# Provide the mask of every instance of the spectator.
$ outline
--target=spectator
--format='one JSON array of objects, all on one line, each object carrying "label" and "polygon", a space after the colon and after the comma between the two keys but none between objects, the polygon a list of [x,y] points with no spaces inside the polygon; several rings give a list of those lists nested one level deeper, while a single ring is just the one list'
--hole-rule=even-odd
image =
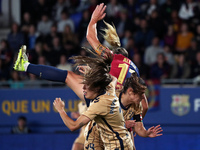
[{"label": "spectator", "polygon": [[172,25],[168,25],[167,33],[164,35],[164,43],[165,45],[169,45],[170,47],[174,47],[175,46],[176,38],[176,37],[173,26]]},{"label": "spectator", "polygon": [[179,17],[184,20],[188,20],[194,16],[195,15],[194,10],[194,9],[196,5],[195,1],[194,3],[193,0],[187,0],[185,1],[187,2],[183,3],[182,4],[179,11]]},{"label": "spectator", "polygon": [[150,45],[151,44],[151,40],[154,36],[154,34],[153,30],[152,30],[148,28],[147,21],[144,19],[143,18],[140,22],[140,29],[135,33],[134,37],[136,45],[139,49],[141,49]]},{"label": "spectator", "polygon": [[131,19],[135,18],[137,14],[139,14],[141,10],[140,11],[140,7],[138,3],[134,0],[127,0],[127,3],[125,4],[125,8],[128,12],[128,18]]},{"label": "spectator", "polygon": [[186,63],[185,56],[183,54],[179,54],[178,56],[177,54],[177,62],[173,65],[171,75],[170,74],[171,78],[184,79],[188,78],[190,75],[191,70],[190,66],[191,67],[187,61]]},{"label": "spectator", "polygon": [[12,71],[11,74],[11,79],[7,82],[10,84],[10,88],[15,89],[24,88],[24,83],[21,81],[22,79],[19,74],[20,74],[20,73],[16,71]]},{"label": "spectator", "polygon": [[149,77],[149,66],[148,66],[142,62],[141,57],[142,56],[138,53],[135,53],[132,58],[132,60],[138,68],[140,73],[141,78],[146,79],[150,78]]},{"label": "spectator", "polygon": [[43,53],[48,63],[50,63],[51,66],[55,66],[59,63],[59,59],[62,48],[60,44],[60,41],[58,37],[54,37],[53,42],[52,40],[53,45],[52,47],[48,47],[50,46],[46,43],[43,44],[44,53]]},{"label": "spectator", "polygon": [[158,37],[154,37],[152,41],[152,45],[146,48],[144,55],[144,60],[145,64],[149,65],[150,66],[156,62],[158,53],[160,53],[164,52],[163,48],[159,46],[159,39]]},{"label": "spectator", "polygon": [[139,52],[137,48],[135,46],[134,39],[130,37],[130,39],[129,37],[126,45],[126,47],[125,45],[127,52],[128,50],[130,60],[132,58],[134,54]]},{"label": "spectator", "polygon": [[68,25],[66,25],[63,32],[63,43],[70,42],[74,44],[78,44],[78,39],[76,35],[71,31],[71,27]]},{"label": "spectator", "polygon": [[117,0],[109,0],[108,4],[107,5],[106,12],[107,16],[111,22],[115,22],[114,21],[119,15],[120,10],[122,9],[122,5],[120,3],[119,4]]},{"label": "spectator", "polygon": [[148,4],[147,5],[147,6],[145,10],[147,15],[150,16],[154,10],[158,10],[159,8],[159,4],[158,6],[157,0],[150,0]]},{"label": "spectator", "polygon": [[52,24],[51,28],[50,33],[46,35],[45,40],[48,44],[50,46],[52,46],[52,42],[54,37],[59,37],[60,40],[62,40],[62,34],[60,33],[58,33],[57,29],[57,25],[56,24]]},{"label": "spectator", "polygon": [[166,61],[168,64],[173,65],[175,62],[174,56],[172,52],[171,51],[171,47],[169,45],[165,45],[163,49],[164,49],[164,53]]},{"label": "spectator", "polygon": [[35,42],[36,43],[38,39],[37,38],[39,37],[39,33],[37,32],[36,31],[35,27],[32,23],[29,27],[28,43],[28,49],[33,50],[35,46]]},{"label": "spectator", "polygon": [[132,39],[132,32],[130,30],[126,30],[124,34],[124,36],[125,37],[121,38],[121,42],[122,46],[126,48],[127,46],[128,48],[128,41],[131,37]]},{"label": "spectator", "polygon": [[28,33],[29,31],[29,27],[32,23],[30,13],[29,12],[25,12],[23,15],[23,19],[21,24],[21,28],[22,32]]},{"label": "spectator", "polygon": [[197,47],[200,48],[200,25],[199,23],[196,27],[196,33],[195,38],[197,42]]},{"label": "spectator", "polygon": [[191,77],[194,78],[200,75],[200,52],[199,50],[196,54],[196,60],[195,58],[196,64],[195,62],[192,66],[193,69],[192,70]]},{"label": "spectator", "polygon": [[63,10],[61,14],[61,20],[57,23],[58,27],[58,32],[61,32],[59,33],[63,32],[66,25],[69,25],[73,33],[75,30],[74,22],[70,19],[69,14],[67,11]]},{"label": "spectator", "polygon": [[60,40],[59,37],[54,37],[52,42],[53,44],[52,48],[54,52],[55,51],[59,53],[62,49],[62,45]]},{"label": "spectator", "polygon": [[171,1],[173,0],[166,0],[166,2],[162,5],[160,9],[161,15],[163,19],[163,20],[168,22],[170,19],[170,15],[171,17],[172,10],[177,9],[179,9],[174,6],[174,2]]},{"label": "spectator", "polygon": [[190,65],[194,65],[192,64],[196,63],[196,55],[198,51],[197,43],[195,39],[192,39],[191,42],[190,46],[186,51],[186,58],[189,62]]},{"label": "spectator", "polygon": [[40,83],[39,85],[37,81],[38,81],[37,75],[36,77],[34,74],[29,73],[28,76],[29,77],[26,81],[25,88],[41,88]]},{"label": "spectator", "polygon": [[133,18],[133,31],[134,33],[139,30],[140,30],[140,26],[141,20],[139,16],[135,16],[137,17]]},{"label": "spectator", "polygon": [[63,54],[68,58],[73,55],[74,47],[73,43],[69,42],[63,44],[63,49],[61,53]]},{"label": "spectator", "polygon": [[179,31],[182,21],[181,20],[178,16],[178,14],[177,10],[173,10],[171,14],[171,18],[168,23],[168,24],[172,24],[174,31],[177,32]]},{"label": "spectator", "polygon": [[62,11],[66,9],[67,7],[68,9],[70,5],[70,1],[61,0],[57,0],[57,1],[54,7],[53,6],[53,11],[54,21],[58,22],[61,21],[61,15]]},{"label": "spectator", "polygon": [[160,18],[157,10],[153,10],[150,16],[148,23],[150,28],[154,31],[155,35],[159,37],[160,39],[163,38],[164,33],[166,29],[165,30],[165,26],[163,21],[164,20]]},{"label": "spectator", "polygon": [[90,13],[91,15],[95,9],[97,4],[98,4],[98,0],[89,0],[90,4],[88,5],[90,5],[88,9]]},{"label": "spectator", "polygon": [[24,36],[20,31],[19,27],[17,23],[13,23],[12,26],[11,32],[8,34],[8,38],[7,39],[11,49],[14,54],[17,52],[18,52],[19,48],[24,44],[25,44],[25,41]]},{"label": "spectator", "polygon": [[121,9],[119,13],[120,19],[117,25],[117,26],[116,30],[117,28],[117,32],[119,36],[119,38],[125,37],[124,36],[125,29],[126,30],[130,30],[132,33],[133,29],[133,24],[131,20],[129,18],[128,20],[128,15],[126,10],[125,9]]},{"label": "spectator", "polygon": [[40,43],[36,43],[34,49],[29,52],[29,59],[30,63],[37,64],[38,62],[39,55],[40,56],[44,54],[44,52],[42,46],[42,44]]},{"label": "spectator", "polygon": [[161,79],[165,79],[169,77],[170,73],[170,66],[167,62],[165,58],[165,57],[164,53],[159,53],[158,52],[157,57],[156,63],[151,66],[150,71],[151,71],[150,74],[151,79],[159,80]]},{"label": "spectator", "polygon": [[44,55],[40,55],[38,58],[38,63],[36,64],[45,65],[49,65],[51,64],[47,61],[45,56]]},{"label": "spectator", "polygon": [[52,25],[52,21],[50,20],[49,19],[48,15],[47,14],[43,14],[40,21],[39,22],[37,26],[37,31],[44,36],[48,34],[49,32],[50,34],[50,30]]},{"label": "spectator", "polygon": [[88,54],[86,50],[85,49],[81,49],[79,55],[82,56],[88,56]]},{"label": "spectator", "polygon": [[86,36],[87,27],[89,23],[90,19],[90,15],[89,10],[88,11],[87,9],[83,11],[82,18],[79,24],[78,31],[79,37],[79,41],[82,42],[82,41]]},{"label": "spectator", "polygon": [[51,13],[51,9],[49,5],[48,4],[48,0],[37,0],[36,4],[34,4],[36,5],[32,7],[34,7],[34,12],[33,16],[35,17],[36,22],[38,22],[43,14],[49,14],[50,11]]},{"label": "spectator", "polygon": [[10,76],[11,67],[12,63],[12,53],[9,47],[7,40],[3,39],[1,42],[0,49],[0,80],[8,80]]},{"label": "spectator", "polygon": [[190,47],[190,43],[193,37],[194,37],[193,32],[192,34],[189,30],[188,32],[188,25],[185,23],[184,22],[181,26],[180,33],[178,33],[177,38],[176,47],[176,51],[180,53],[184,52]]},{"label": "spectator", "polygon": [[61,55],[60,58],[60,62],[57,66],[58,70],[59,69],[65,70],[72,71],[72,65],[69,63],[68,63],[65,55]]},{"label": "spectator", "polygon": [[12,128],[11,133],[16,134],[27,134],[31,132],[31,131],[27,126],[27,121],[26,117],[22,116],[19,116],[18,119],[18,125]]}]

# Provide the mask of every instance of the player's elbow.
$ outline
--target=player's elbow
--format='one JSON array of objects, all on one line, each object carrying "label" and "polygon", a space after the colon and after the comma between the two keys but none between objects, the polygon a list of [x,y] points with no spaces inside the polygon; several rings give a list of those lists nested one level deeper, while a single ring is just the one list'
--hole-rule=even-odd
[{"label": "player's elbow", "polygon": [[91,34],[88,33],[86,37],[88,42],[90,42],[88,43],[92,42],[92,38]]},{"label": "player's elbow", "polygon": [[69,128],[71,132],[72,131],[73,132],[77,130],[77,129],[79,129],[74,126],[73,126]]}]

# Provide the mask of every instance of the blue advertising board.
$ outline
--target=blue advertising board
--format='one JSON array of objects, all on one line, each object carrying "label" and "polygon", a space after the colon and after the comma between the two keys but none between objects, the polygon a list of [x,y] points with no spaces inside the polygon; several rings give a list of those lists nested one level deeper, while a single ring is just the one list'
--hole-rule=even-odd
[{"label": "blue advertising board", "polygon": [[148,111],[148,112],[145,118],[145,122],[148,123],[170,124],[183,125],[192,125],[190,124],[196,125],[200,125],[200,88],[171,88],[162,87],[160,88],[159,103],[160,101],[159,109],[156,111]]},{"label": "blue advertising board", "polygon": [[[14,126],[17,122],[17,118],[21,115],[25,116],[28,120],[28,124],[31,126],[36,126],[41,128],[39,132],[41,131],[45,131],[47,132],[64,128],[65,131],[68,130],[63,123],[59,115],[55,110],[53,106],[53,102],[56,97],[59,97],[65,101],[65,109],[69,116],[70,112],[79,111],[77,106],[80,101],[74,92],[70,88],[51,89],[47,89],[20,89],[16,90],[6,89],[0,90],[0,133],[4,132],[2,131],[9,132],[3,128]],[[177,132],[175,131],[181,132],[185,131],[194,133],[196,132],[200,133],[200,93],[200,88],[170,88],[160,87],[157,90],[159,94],[152,97],[152,95],[149,99],[151,104],[152,101],[156,102],[155,109],[149,109],[143,121],[146,128],[153,125],[161,124],[165,132]],[[155,100],[155,96],[159,97]]]},{"label": "blue advertising board", "polygon": [[56,111],[53,106],[53,102],[56,97],[60,97],[61,99],[65,101],[65,108],[66,112],[71,112],[78,111],[78,110],[77,106],[80,101],[79,99],[74,92],[70,89],[69,88],[51,89],[47,88],[49,89],[23,89],[13,90],[7,89],[0,90],[0,108],[1,106],[0,115],[0,126],[3,125],[15,125],[17,121],[17,118],[21,115],[27,117],[29,124],[34,123],[34,124],[47,125],[54,125],[63,124],[62,120],[61,120],[59,115]]}]

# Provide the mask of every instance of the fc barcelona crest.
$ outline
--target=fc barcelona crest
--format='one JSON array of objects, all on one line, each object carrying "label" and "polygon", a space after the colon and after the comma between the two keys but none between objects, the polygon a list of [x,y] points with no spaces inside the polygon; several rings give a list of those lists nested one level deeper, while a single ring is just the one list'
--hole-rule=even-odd
[{"label": "fc barcelona crest", "polygon": [[189,95],[172,95],[172,98],[171,109],[174,114],[178,116],[182,116],[187,114],[190,110],[190,108]]}]

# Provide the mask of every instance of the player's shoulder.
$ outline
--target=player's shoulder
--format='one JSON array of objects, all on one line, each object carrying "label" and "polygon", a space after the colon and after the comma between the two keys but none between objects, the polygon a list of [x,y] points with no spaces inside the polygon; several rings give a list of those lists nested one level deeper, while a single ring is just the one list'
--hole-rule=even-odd
[{"label": "player's shoulder", "polygon": [[123,60],[124,58],[128,58],[121,54],[114,54],[114,58],[113,59],[119,60]]},{"label": "player's shoulder", "polygon": [[115,54],[113,60],[114,61],[122,62],[128,64],[130,64],[132,61],[128,58],[121,54]]},{"label": "player's shoulder", "polygon": [[142,111],[143,109],[141,101],[138,105],[132,104],[130,108],[131,110],[132,108],[135,114],[140,114]]},{"label": "player's shoulder", "polygon": [[118,100],[118,97],[115,96],[117,95],[107,92],[103,95],[99,95],[101,96],[97,97],[96,102],[100,103],[99,104],[99,105],[103,105],[108,106],[112,104],[113,100]]}]

